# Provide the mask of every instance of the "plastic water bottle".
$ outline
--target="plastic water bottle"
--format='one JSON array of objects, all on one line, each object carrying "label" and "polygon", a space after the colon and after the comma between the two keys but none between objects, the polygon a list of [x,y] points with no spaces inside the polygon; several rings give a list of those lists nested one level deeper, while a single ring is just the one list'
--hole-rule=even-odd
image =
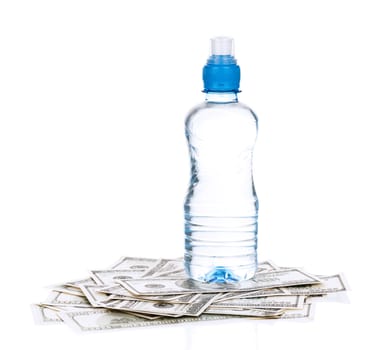
[{"label": "plastic water bottle", "polygon": [[211,54],[203,70],[204,91],[206,95],[205,102],[193,108],[186,118],[185,127],[191,161],[191,180],[185,203],[185,267],[187,275],[192,279],[205,282],[228,283],[240,281],[252,278],[257,268],[257,239],[258,201],[253,182],[252,161],[253,149],[257,134],[257,117],[249,107],[238,102],[240,70],[233,53],[233,39],[225,37],[211,38]]}]

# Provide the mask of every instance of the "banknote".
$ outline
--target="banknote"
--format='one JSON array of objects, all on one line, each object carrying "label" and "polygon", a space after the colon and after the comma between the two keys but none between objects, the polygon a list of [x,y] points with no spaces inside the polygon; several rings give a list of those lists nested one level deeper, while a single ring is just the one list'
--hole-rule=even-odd
[{"label": "banknote", "polygon": [[257,297],[268,296],[278,296],[288,295],[292,294],[288,291],[282,288],[268,288],[250,292],[231,292],[223,293],[219,301],[232,300],[232,299],[247,298]]},{"label": "banknote", "polygon": [[117,262],[111,265],[109,269],[124,269],[128,270],[137,269],[143,269],[146,271],[152,268],[158,263],[160,259],[149,258],[131,257],[121,257]]},{"label": "banknote", "polygon": [[222,301],[217,301],[213,303],[213,306],[220,308],[236,308],[238,307],[243,308],[247,307],[252,308],[279,309],[300,309],[304,307],[305,296],[293,295],[288,295],[284,296],[270,296],[260,297],[246,298],[234,299]]},{"label": "banknote", "polygon": [[103,304],[103,308],[102,309],[118,311],[121,311],[128,314],[143,318],[148,320],[152,320],[157,319],[161,317],[160,315],[150,314],[144,313],[142,312],[140,313],[136,311],[131,311],[131,307],[128,311],[126,308],[121,309],[120,305],[121,305],[123,301],[117,300],[109,300]]},{"label": "banknote", "polygon": [[58,316],[58,311],[39,304],[32,304],[31,307],[33,317],[36,324],[51,324],[62,323],[62,319]]},{"label": "banknote", "polygon": [[[96,284],[107,285],[114,284],[116,279],[120,278],[125,279],[142,278],[144,273],[148,270],[142,269],[138,269],[120,269],[98,270],[91,270],[90,273],[91,277],[95,282]],[[88,282],[83,284],[89,284]]]},{"label": "banknote", "polygon": [[[301,309],[284,309],[276,310],[276,314],[274,316],[272,310],[268,309],[255,309],[248,314],[248,310],[244,310],[244,314],[235,309],[228,312],[233,315],[236,316],[238,312],[240,314],[237,316],[248,316],[252,318],[262,319],[266,320],[267,319],[307,319],[313,319],[314,313],[314,305],[310,303],[305,303]],[[261,311],[261,314],[252,316],[251,313],[257,311],[257,310]],[[263,312],[272,312],[270,316],[263,316]],[[218,312],[222,312],[219,309]]]},{"label": "banknote", "polygon": [[122,311],[125,313],[130,314],[128,315],[132,315],[148,320],[155,320],[160,318],[163,316],[155,315],[146,314],[134,312],[129,311],[127,312]]},{"label": "banknote", "polygon": [[136,295],[150,295],[196,293],[208,293],[234,291],[254,291],[267,288],[271,288],[295,285],[303,285],[321,283],[320,279],[301,270],[297,269],[270,271],[258,274],[253,279],[237,283],[227,283],[219,284],[201,283],[196,281],[185,279],[174,280],[168,279],[135,279],[131,280],[123,279],[116,280],[132,293]]},{"label": "banknote", "polygon": [[275,263],[270,260],[266,260],[266,261],[259,262],[258,265],[257,273],[265,272],[269,271],[278,270],[279,268]]},{"label": "banknote", "polygon": [[143,278],[151,277],[155,278],[160,277],[166,275],[177,273],[184,273],[183,262],[181,259],[177,260],[164,259],[160,259],[157,264],[144,273]]},{"label": "banknote", "polygon": [[[184,302],[182,303],[193,301],[197,297],[197,293],[191,293],[187,294],[181,294],[161,295],[155,296],[151,295],[145,296],[137,296],[137,299],[157,301],[155,300],[165,301]],[[125,299],[132,300],[136,295],[131,293],[121,285],[117,284],[118,285],[113,285],[98,289],[99,292],[107,294],[113,299]]]},{"label": "banknote", "polygon": [[131,314],[118,311],[102,309],[86,309],[77,311],[63,312],[59,313],[59,317],[69,326],[74,330],[82,332],[101,331],[113,329],[135,327],[156,326],[199,321],[220,320],[229,318],[233,318],[228,315],[209,315],[203,314],[197,317],[184,316],[178,318],[166,317],[150,320]]},{"label": "banknote", "polygon": [[314,305],[310,303],[305,303],[302,309],[295,309],[285,310],[283,314],[280,317],[280,319],[300,319],[304,318],[309,319],[313,319],[314,315]]},{"label": "banknote", "polygon": [[79,289],[79,287],[78,286],[82,284],[95,284],[95,282],[92,278],[88,277],[88,278],[72,281],[64,283],[65,286],[74,288]]},{"label": "banknote", "polygon": [[103,285],[99,292],[101,292],[106,294],[127,297],[134,297],[134,294],[130,293],[128,290],[118,283],[117,284]]},{"label": "banknote", "polygon": [[184,269],[180,269],[172,271],[168,271],[160,274],[158,273],[157,273],[153,276],[150,277],[153,278],[161,278],[178,279],[182,279],[187,278],[187,275]]},{"label": "banknote", "polygon": [[[66,312],[72,312],[80,310],[83,310],[83,308],[76,305],[71,304],[67,305],[60,305],[38,304],[32,304],[31,307],[34,320],[36,324],[54,324],[63,322],[59,314]],[[129,312],[129,313],[142,318],[150,320],[159,318],[159,316],[151,315],[141,314],[134,312]],[[94,309],[88,305],[84,310],[89,310]],[[104,304],[93,306],[94,307],[103,306]],[[95,301],[90,303],[95,304]],[[92,287],[98,287],[97,285]],[[100,309],[104,309],[103,307]]]},{"label": "banknote", "polygon": [[235,316],[243,316],[259,318],[277,318],[284,314],[284,310],[280,309],[273,310],[257,309],[248,308],[248,307],[243,308],[239,307],[233,308],[222,308],[215,305],[211,305],[203,312],[206,314],[230,315]]},{"label": "banknote", "polygon": [[54,306],[65,306],[86,307],[90,307],[91,305],[88,300],[85,296],[79,296],[61,292],[56,291],[52,291],[44,302],[43,302],[39,304]]},{"label": "banknote", "polygon": [[68,294],[70,294],[78,296],[84,296],[81,290],[77,287],[73,287],[65,285],[56,285],[58,286],[53,286],[52,289],[54,291],[63,293]]},{"label": "banknote", "polygon": [[105,302],[109,300],[109,295],[99,292],[99,290],[103,287],[100,285],[90,285],[84,284],[86,285],[80,285],[80,288],[86,298],[93,307],[102,307]]},{"label": "banknote", "polygon": [[319,276],[322,282],[319,284],[308,286],[294,286],[282,288],[286,291],[291,294],[300,295],[308,295],[306,296],[321,295],[331,293],[339,292],[343,292],[347,290],[346,285],[344,278],[341,274],[339,274],[328,276]]},{"label": "banknote", "polygon": [[130,300],[128,301],[134,300],[155,301],[181,303],[187,304],[188,303],[193,303],[199,296],[199,294],[193,294],[195,293],[191,294],[171,295],[147,296],[134,296],[130,297],[128,296],[126,297],[118,295],[114,295],[112,294],[108,295],[108,300]]},{"label": "banknote", "polygon": [[147,314],[151,315],[155,315],[175,317],[188,316],[199,316],[212,302],[216,296],[216,294],[210,294],[209,293],[200,295],[194,302],[185,304],[181,303],[163,302],[157,302],[137,300],[129,301],[118,301],[114,303],[111,302],[106,304],[106,308],[111,308],[123,311],[128,311]]}]

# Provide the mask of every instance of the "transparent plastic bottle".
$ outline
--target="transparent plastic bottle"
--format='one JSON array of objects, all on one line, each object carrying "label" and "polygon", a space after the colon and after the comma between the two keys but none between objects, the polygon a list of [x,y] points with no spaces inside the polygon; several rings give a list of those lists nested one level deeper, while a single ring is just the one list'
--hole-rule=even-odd
[{"label": "transparent plastic bottle", "polygon": [[228,283],[240,281],[252,278],[257,268],[257,241],[258,201],[253,182],[252,159],[254,145],[257,134],[257,117],[249,107],[238,102],[240,71],[233,53],[233,39],[225,37],[211,38],[211,54],[203,70],[204,90],[206,94],[205,102],[192,109],[185,121],[185,128],[191,160],[191,180],[185,203],[185,267],[187,275],[192,279],[205,282]]}]

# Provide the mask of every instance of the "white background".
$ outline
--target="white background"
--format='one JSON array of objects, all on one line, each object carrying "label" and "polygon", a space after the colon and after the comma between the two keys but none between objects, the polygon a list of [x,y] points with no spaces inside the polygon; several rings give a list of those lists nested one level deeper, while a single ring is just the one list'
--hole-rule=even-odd
[{"label": "white background", "polygon": [[[349,1],[166,1],[5,1],[0,1],[0,150],[1,318],[1,342],[13,348],[26,345],[46,349],[131,347],[162,349],[195,349],[236,347],[262,350],[280,348],[302,349],[355,347],[372,341],[374,325],[367,319],[377,311],[373,297],[375,289],[376,184],[377,52],[377,7],[374,1],[361,0]],[[63,326],[34,326],[29,305],[46,297],[48,285],[86,276],[89,269],[105,268],[123,255],[151,257],[177,257],[183,254],[183,202],[189,179],[189,162],[183,126],[187,110],[203,99],[201,73],[209,52],[209,37],[227,35],[235,38],[237,59],[242,71],[240,100],[250,105],[259,117],[259,135],[255,151],[255,183],[260,202],[259,251],[260,260],[271,259],[281,266],[303,266],[310,272],[320,274],[344,273],[352,289],[349,304],[319,304],[313,321],[305,323],[279,321],[272,324],[251,321],[223,322],[125,330],[80,336]]]}]

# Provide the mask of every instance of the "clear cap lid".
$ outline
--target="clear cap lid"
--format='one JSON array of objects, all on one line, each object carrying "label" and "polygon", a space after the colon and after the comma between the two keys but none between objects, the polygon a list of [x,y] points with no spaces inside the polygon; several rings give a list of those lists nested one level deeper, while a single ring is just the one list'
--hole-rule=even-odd
[{"label": "clear cap lid", "polygon": [[211,55],[229,55],[234,56],[234,42],[233,38],[221,36],[217,37],[215,37],[211,39]]}]

